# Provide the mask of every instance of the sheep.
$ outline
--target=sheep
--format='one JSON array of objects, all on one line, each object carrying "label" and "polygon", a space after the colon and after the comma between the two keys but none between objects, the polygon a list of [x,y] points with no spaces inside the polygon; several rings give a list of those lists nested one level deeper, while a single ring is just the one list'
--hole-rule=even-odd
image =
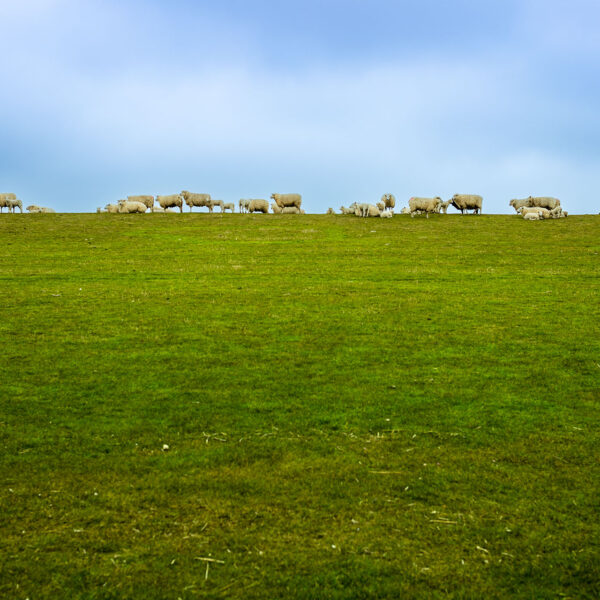
[{"label": "sheep", "polygon": [[171,195],[160,195],[156,196],[156,200],[160,206],[164,209],[171,207],[179,207],[181,214],[183,211],[183,202],[181,196],[178,194],[173,194]]},{"label": "sheep", "polygon": [[326,214],[329,215],[334,215],[336,214],[333,208],[329,207]]},{"label": "sheep", "polygon": [[271,202],[271,209],[274,214],[281,214],[282,210],[274,201],[272,204]]},{"label": "sheep", "polygon": [[240,199],[238,203],[240,213],[248,212],[248,208],[250,201],[251,200],[245,199]]},{"label": "sheep", "polygon": [[282,214],[301,214],[301,212],[299,208],[295,206],[286,206],[282,208],[281,209]]},{"label": "sheep", "polygon": [[519,209],[525,207],[530,207],[532,206],[531,201],[531,197],[527,197],[529,198],[519,199],[511,199],[509,203],[509,205],[513,207],[517,213],[518,211],[519,213]]},{"label": "sheep", "polygon": [[381,200],[384,204],[384,208],[387,209],[387,208],[392,209],[392,214],[395,207],[395,199],[394,195],[390,193],[387,193],[382,195]]},{"label": "sheep", "polygon": [[208,203],[211,199],[210,194],[202,193],[192,193],[188,191],[184,190],[180,194],[183,198],[185,202],[189,207],[191,213],[194,206],[199,207],[207,207]]},{"label": "sheep", "polygon": [[223,206],[224,204],[222,200],[217,200],[209,199],[207,203],[208,208],[210,213],[212,213],[215,206],[219,206],[221,210],[222,213],[223,211]]},{"label": "sheep", "polygon": [[30,205],[26,207],[26,210],[31,213],[37,213],[41,211],[41,207],[40,207],[36,205]]},{"label": "sheep", "polygon": [[226,203],[222,205],[222,212],[225,212],[226,210],[230,210],[231,214],[235,212],[235,204],[233,203]]},{"label": "sheep", "polygon": [[22,201],[19,199],[7,199],[6,201],[6,205],[9,210],[11,213],[15,213],[15,209],[18,207],[22,215],[23,211]]},{"label": "sheep", "polygon": [[105,208],[108,213],[117,213],[119,212],[119,208],[118,204],[110,204],[110,203],[106,205]]},{"label": "sheep", "polygon": [[427,218],[430,213],[433,213],[438,211],[442,201],[440,197],[429,198],[417,197],[412,197],[409,201],[409,205],[411,217],[414,217],[415,214],[420,214],[425,213]]},{"label": "sheep", "polygon": [[301,195],[296,193],[282,194],[276,193],[272,193],[271,197],[277,204],[281,208],[292,206],[294,206],[300,209],[302,200]]},{"label": "sheep", "polygon": [[447,214],[447,209],[450,204],[451,204],[451,200],[447,200],[447,201],[441,203],[439,209],[440,207],[440,211],[444,213],[442,214]]},{"label": "sheep", "polygon": [[45,213],[55,213],[55,210],[51,208],[45,207],[40,207],[40,211],[38,212]]},{"label": "sheep", "polygon": [[[0,213],[2,212],[2,208],[7,207],[8,207],[8,201],[15,200],[17,199],[15,194],[13,193],[0,193]],[[10,207],[9,210],[10,212]]]},{"label": "sheep", "polygon": [[555,208],[561,205],[560,200],[556,198],[550,197],[531,197],[530,195],[529,199],[531,203],[530,206],[537,207],[545,208],[550,210]]},{"label": "sheep", "polygon": [[549,211],[551,219],[552,218],[561,218],[563,213],[563,211],[561,207],[560,206],[556,206],[556,207]]},{"label": "sheep", "polygon": [[465,210],[474,210],[474,214],[480,214],[482,209],[482,197],[478,195],[466,194],[454,194],[450,202],[457,209],[459,209],[463,215]]},{"label": "sheep", "polygon": [[391,209],[385,209],[385,210],[381,212],[379,216],[382,218],[391,218],[393,215]]},{"label": "sheep", "polygon": [[369,216],[369,207],[372,206],[367,203],[358,203],[360,204],[355,203],[355,213],[356,215],[361,217],[365,217]]},{"label": "sheep", "polygon": [[263,199],[253,199],[249,201],[248,208],[248,213],[260,212],[267,215],[269,209],[269,205],[267,201]]},{"label": "sheep", "polygon": [[369,204],[368,207],[367,215],[365,216],[372,217],[378,217],[381,215],[381,211],[377,205]]},{"label": "sheep", "polygon": [[133,196],[127,196],[127,201],[132,202],[140,202],[144,204],[150,210],[154,205],[154,196],[150,195],[135,195]]},{"label": "sheep", "polygon": [[134,201],[129,201],[121,200],[118,204],[118,212],[127,214],[132,213],[145,213],[147,209],[147,205],[142,202]]},{"label": "sheep", "polygon": [[541,220],[540,214],[538,213],[529,212],[524,214],[523,217],[526,220]]},{"label": "sheep", "polygon": [[166,210],[159,206],[154,206],[150,209],[152,213],[164,213],[165,211]]},{"label": "sheep", "polygon": [[411,214],[411,212],[409,207],[403,207],[400,212],[402,214]]},{"label": "sheep", "polygon": [[540,218],[547,219],[551,217],[549,209],[538,207],[521,207],[519,210],[520,214],[523,216],[530,213],[539,214]]},{"label": "sheep", "polygon": [[380,211],[384,211],[386,207],[384,202],[377,202],[376,205]]},{"label": "sheep", "polygon": [[347,215],[348,214],[354,214],[354,208],[347,208],[343,206],[341,206],[340,209],[341,214]]}]

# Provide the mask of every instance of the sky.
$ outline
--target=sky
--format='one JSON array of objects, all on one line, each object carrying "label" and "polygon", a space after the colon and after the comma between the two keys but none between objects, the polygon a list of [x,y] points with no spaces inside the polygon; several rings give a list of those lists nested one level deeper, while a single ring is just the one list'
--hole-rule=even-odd
[{"label": "sky", "polygon": [[13,192],[27,204],[45,205],[64,212],[88,212],[131,194],[175,194],[184,189],[232,202],[242,198],[268,198],[272,192],[301,192],[306,212],[321,212],[354,202],[376,202],[383,193],[394,193],[399,209],[412,196],[439,196],[446,199],[456,192],[482,194],[484,213],[510,213],[510,198],[556,196],[570,213],[599,213],[600,201],[595,193],[600,177],[600,2],[594,0],[41,0],[0,0],[0,192]]}]

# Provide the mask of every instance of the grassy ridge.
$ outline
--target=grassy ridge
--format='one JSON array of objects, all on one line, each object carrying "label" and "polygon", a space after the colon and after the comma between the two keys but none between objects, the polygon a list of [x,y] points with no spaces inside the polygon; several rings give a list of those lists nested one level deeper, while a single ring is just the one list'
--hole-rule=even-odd
[{"label": "grassy ridge", "polygon": [[0,336],[4,367],[0,383],[0,515],[0,595],[17,598],[378,597],[418,596],[427,597],[596,597],[600,595],[599,540],[600,277],[600,217],[577,217],[531,224],[512,216],[359,219],[339,216],[157,215],[17,215],[0,217],[0,238],[6,247],[0,269],[3,309]]}]

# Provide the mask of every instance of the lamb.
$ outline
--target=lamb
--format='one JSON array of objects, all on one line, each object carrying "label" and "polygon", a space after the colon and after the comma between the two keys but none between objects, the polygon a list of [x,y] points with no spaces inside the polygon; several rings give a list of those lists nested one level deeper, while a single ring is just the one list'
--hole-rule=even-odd
[{"label": "lamb", "polygon": [[335,212],[333,208],[329,207],[326,214],[329,215],[335,215]]},{"label": "lamb", "polygon": [[558,206],[549,211],[551,219],[552,218],[561,218],[563,214],[563,212],[561,206]]},{"label": "lamb", "polygon": [[403,207],[401,210],[401,214],[411,214],[410,208],[408,207]]},{"label": "lamb", "polygon": [[299,208],[295,206],[286,206],[281,209],[282,214],[301,214],[301,212]]},{"label": "lamb", "polygon": [[528,207],[532,206],[531,201],[531,197],[527,197],[529,198],[521,199],[511,199],[509,203],[509,205],[513,207],[517,213],[518,211],[519,213],[519,209],[524,207]]},{"label": "lamb", "polygon": [[361,203],[359,204],[355,203],[355,213],[356,215],[361,217],[365,217],[369,216],[369,209],[370,205],[367,203]]},{"label": "lamb", "polygon": [[387,209],[383,211],[382,211],[379,216],[383,218],[391,218],[393,215],[391,209]]},{"label": "lamb", "polygon": [[450,204],[451,204],[451,200],[447,200],[447,201],[441,203],[439,209],[440,207],[440,211],[444,213],[442,214],[447,214],[447,209]]},{"label": "lamb", "polygon": [[41,207],[40,207],[36,205],[30,205],[26,207],[26,210],[31,213],[37,213],[41,211]]},{"label": "lamb", "polygon": [[541,218],[539,213],[535,212],[528,212],[523,215],[523,218],[526,220],[540,220]]},{"label": "lamb", "polygon": [[246,199],[240,199],[238,203],[240,213],[249,212],[248,209],[248,205],[249,207],[250,200]]},{"label": "lamb", "polygon": [[294,206],[300,209],[302,200],[301,195],[296,193],[282,194],[276,193],[272,193],[271,197],[277,204],[281,208],[292,206]]},{"label": "lamb", "polygon": [[154,205],[154,196],[150,195],[135,195],[133,196],[127,196],[127,201],[134,202],[140,202],[144,204],[150,210]]},{"label": "lamb", "polygon": [[271,208],[274,214],[281,214],[282,210],[274,201],[272,204],[271,202]]},{"label": "lamb", "polygon": [[38,212],[45,213],[55,213],[54,209],[46,207],[40,207],[40,211]]},{"label": "lamb", "polygon": [[547,219],[551,217],[550,212],[547,208],[535,207],[521,207],[519,210],[520,214],[523,216],[530,213],[539,214],[540,218]]},{"label": "lamb", "polygon": [[390,193],[385,193],[381,198],[381,200],[384,204],[384,208],[387,209],[387,208],[392,209],[392,214],[395,207],[395,199],[394,195]]},{"label": "lamb", "polygon": [[210,213],[212,213],[215,206],[219,206],[221,210],[222,213],[223,211],[223,206],[224,204],[222,200],[216,200],[210,199],[207,204]]},{"label": "lamb", "polygon": [[354,214],[355,210],[353,207],[349,208],[347,208],[343,206],[341,206],[340,209],[341,214],[347,215],[348,214]]},{"label": "lamb", "polygon": [[267,215],[269,209],[269,205],[267,201],[263,199],[253,199],[249,201],[248,212],[252,213],[256,212],[260,212]]},{"label": "lamb", "polygon": [[442,202],[440,197],[429,198],[417,197],[412,197],[409,201],[409,205],[411,217],[414,217],[415,214],[421,214],[424,212],[428,218],[429,213],[434,213],[438,211]]},{"label": "lamb", "polygon": [[474,210],[474,214],[480,214],[482,209],[482,197],[478,195],[466,194],[454,194],[450,202],[456,208],[461,211],[463,215],[465,210]]},{"label": "lamb", "polygon": [[199,207],[208,207],[210,202],[211,198],[210,194],[202,193],[192,193],[188,191],[182,191],[180,195],[182,196],[185,202],[189,207],[191,213],[194,206]]},{"label": "lamb", "polygon": [[132,213],[145,213],[147,209],[147,205],[142,202],[134,201],[129,201],[121,200],[118,204],[118,212],[127,214]]},{"label": "lamb", "polygon": [[555,208],[560,205],[560,200],[556,198],[550,197],[533,197],[529,197],[530,202],[530,206],[534,207],[538,207],[545,208],[550,210]]},{"label": "lamb", "polygon": [[384,202],[377,202],[376,205],[380,211],[384,211],[386,207]]},{"label": "lamb", "polygon": [[108,213],[117,213],[119,212],[119,208],[118,204],[110,204],[110,203],[106,205],[105,208]]},{"label": "lamb", "polygon": [[183,202],[181,196],[178,194],[173,194],[171,195],[162,195],[156,196],[156,200],[160,206],[164,209],[172,207],[179,207],[181,214],[183,211]]},{"label": "lamb", "polygon": [[166,210],[159,206],[154,206],[150,209],[152,213],[164,213],[165,211]]},{"label": "lamb", "polygon": [[365,216],[373,217],[377,217],[381,216],[381,212],[377,205],[369,204],[368,207],[367,215]]},{"label": "lamb", "polygon": [[20,210],[21,214],[23,213],[22,201],[19,199],[12,199],[8,198],[10,199],[6,199],[6,205],[10,212],[14,213],[17,206]]},{"label": "lamb", "polygon": [[222,206],[222,212],[225,212],[226,210],[230,210],[231,214],[232,213],[236,212],[234,210],[235,206],[234,203],[224,203]]}]

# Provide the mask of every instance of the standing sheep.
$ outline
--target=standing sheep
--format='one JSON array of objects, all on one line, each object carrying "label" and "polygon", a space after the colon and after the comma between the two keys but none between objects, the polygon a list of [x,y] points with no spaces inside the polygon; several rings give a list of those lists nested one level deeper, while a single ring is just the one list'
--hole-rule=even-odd
[{"label": "standing sheep", "polygon": [[474,210],[474,214],[480,214],[482,210],[482,198],[480,195],[466,194],[454,194],[451,200],[451,204],[463,214],[465,210]]},{"label": "standing sheep", "polygon": [[300,210],[301,206],[302,199],[300,194],[292,193],[286,194],[272,193],[271,197],[277,204],[281,208],[292,206],[296,206]]},{"label": "standing sheep", "polygon": [[8,201],[11,200],[16,200],[16,195],[13,193],[0,193],[0,212],[1,214],[3,208],[8,206]]},{"label": "standing sheep", "polygon": [[267,201],[263,199],[253,199],[249,201],[248,210],[249,213],[260,212],[267,215],[269,209],[269,205]]},{"label": "standing sheep", "polygon": [[127,196],[127,201],[132,202],[140,202],[144,204],[148,209],[152,209],[154,205],[154,196],[150,195],[135,195],[133,196]]},{"label": "standing sheep", "polygon": [[414,217],[415,214],[420,214],[425,213],[427,218],[430,213],[434,213],[439,211],[439,207],[442,202],[440,197],[429,198],[417,197],[412,197],[409,201],[409,205],[411,217]]},{"label": "standing sheep", "polygon": [[23,211],[22,202],[20,199],[7,199],[6,201],[6,205],[9,210],[11,213],[15,213],[15,209],[18,207],[22,215]]},{"label": "standing sheep", "polygon": [[530,206],[535,207],[545,208],[549,210],[553,209],[561,205],[560,200],[556,198],[550,197],[533,197],[529,197],[530,202]]},{"label": "standing sheep", "polygon": [[249,199],[240,199],[238,203],[239,207],[239,212],[242,213],[248,212],[248,209],[250,201]]},{"label": "standing sheep", "polygon": [[181,214],[183,211],[183,202],[181,196],[178,194],[173,194],[171,195],[160,195],[156,197],[156,200],[160,206],[164,209],[175,207],[179,207]]},{"label": "standing sheep", "polygon": [[451,204],[451,200],[447,200],[447,201],[441,203],[439,209],[440,207],[440,211],[444,214],[447,214],[447,209],[450,204]]},{"label": "standing sheep", "polygon": [[207,205],[209,209],[209,212],[212,213],[215,206],[219,206],[221,210],[222,213],[223,211],[223,206],[224,204],[222,200],[216,200],[210,199]]},{"label": "standing sheep", "polygon": [[390,193],[382,194],[381,201],[384,205],[384,209],[392,209],[392,213],[395,206],[395,199],[394,195]]},{"label": "standing sheep", "polygon": [[280,214],[282,213],[282,209],[274,202],[270,204],[271,208],[271,209],[274,214]]},{"label": "standing sheep", "polygon": [[199,207],[208,207],[210,202],[211,198],[210,194],[200,193],[193,193],[184,190],[180,194],[183,198],[185,202],[189,207],[191,213],[194,206]]},{"label": "standing sheep", "polygon": [[527,197],[529,198],[521,199],[511,199],[509,203],[509,205],[513,207],[517,213],[518,211],[519,213],[519,209],[524,207],[528,207],[532,206],[531,201],[531,197]]},{"label": "standing sheep", "polygon": [[235,205],[234,203],[224,203],[222,207],[222,212],[224,212],[228,210],[232,213],[234,213]]}]

